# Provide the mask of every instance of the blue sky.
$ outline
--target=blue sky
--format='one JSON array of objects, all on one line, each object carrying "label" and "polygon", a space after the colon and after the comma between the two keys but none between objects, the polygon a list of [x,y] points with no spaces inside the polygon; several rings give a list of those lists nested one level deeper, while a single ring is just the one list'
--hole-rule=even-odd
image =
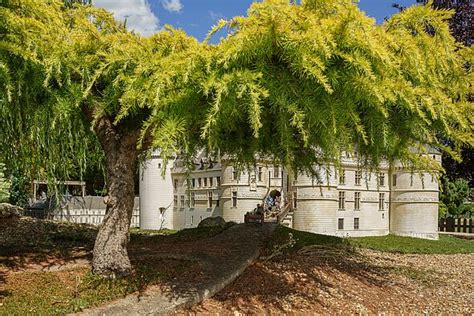
[{"label": "blue sky", "polygon": [[[114,13],[115,17],[120,20],[127,19],[127,25],[131,28],[144,35],[149,35],[158,30],[166,24],[170,24],[175,27],[184,29],[187,33],[194,36],[200,40],[204,39],[210,28],[221,18],[230,18],[237,15],[245,15],[248,8],[253,1],[251,0],[93,0],[94,4],[98,6],[103,7]],[[390,16],[398,10],[391,7],[392,3],[397,2],[404,6],[408,6],[414,4],[416,0],[360,0],[359,4],[360,8],[379,22],[383,21],[384,17]]]}]

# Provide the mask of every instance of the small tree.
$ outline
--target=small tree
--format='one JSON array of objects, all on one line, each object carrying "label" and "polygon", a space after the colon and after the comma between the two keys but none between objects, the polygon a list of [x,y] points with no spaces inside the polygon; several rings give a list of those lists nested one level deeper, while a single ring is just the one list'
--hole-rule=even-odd
[{"label": "small tree", "polygon": [[409,8],[380,26],[358,9],[352,0],[305,0],[301,2],[282,0],[269,0],[253,4],[246,17],[237,17],[228,22],[221,21],[216,28],[228,26],[231,35],[217,45],[200,44],[182,32],[168,28],[146,39],[128,31],[108,13],[90,6],[64,4],[55,0],[31,0],[21,3],[6,0],[0,5],[0,78],[0,114],[3,122],[0,132],[0,155],[23,166],[23,170],[31,169],[30,175],[65,179],[75,172],[81,174],[91,156],[104,157],[107,182],[106,215],[98,234],[93,253],[93,272],[108,276],[130,274],[131,267],[126,248],[134,198],[134,175],[139,160],[146,158],[151,150],[159,147],[164,160],[179,149],[189,156],[199,147],[206,146],[210,153],[218,151],[243,164],[251,164],[258,157],[269,157],[296,170],[315,172],[315,166],[339,162],[341,150],[357,148],[364,166],[376,168],[383,159],[392,162],[397,159],[416,168],[437,168],[435,160],[422,157],[427,145],[449,150],[440,139],[447,139],[455,145],[452,154],[463,144],[473,144],[472,123],[472,107],[466,100],[472,78],[471,69],[463,67],[473,56],[463,49],[458,50],[445,21],[451,14],[423,7]]}]

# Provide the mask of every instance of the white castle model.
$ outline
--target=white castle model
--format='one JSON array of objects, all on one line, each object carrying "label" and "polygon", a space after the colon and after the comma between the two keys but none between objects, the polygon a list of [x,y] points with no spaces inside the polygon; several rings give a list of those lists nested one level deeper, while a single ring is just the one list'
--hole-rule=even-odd
[{"label": "white castle model", "polygon": [[[195,163],[195,169],[188,172],[179,159],[164,166],[160,155],[155,153],[140,171],[140,227],[144,229],[178,229],[196,227],[200,221],[207,217],[222,216],[226,221],[243,222],[245,214],[261,203],[270,190],[279,190],[283,199],[291,203],[292,211],[284,218],[284,224],[298,230],[322,234],[341,236],[382,236],[390,233],[398,235],[432,239],[438,239],[438,198],[439,190],[437,178],[427,173],[413,173],[396,164],[390,173],[388,165],[382,165],[378,174],[359,169],[357,161],[348,155],[342,161],[342,169],[331,168],[320,171],[320,182],[315,178],[301,174],[294,176],[278,166],[262,163],[256,165],[254,170],[238,172],[231,164],[224,160],[212,162],[204,158],[198,158]],[[441,163],[441,155],[432,151],[429,156]]]}]

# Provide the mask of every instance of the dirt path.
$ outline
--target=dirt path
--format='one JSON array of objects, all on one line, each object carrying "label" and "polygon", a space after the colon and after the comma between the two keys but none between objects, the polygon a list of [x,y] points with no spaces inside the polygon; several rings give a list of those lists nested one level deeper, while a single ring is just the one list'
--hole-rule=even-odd
[{"label": "dirt path", "polygon": [[353,254],[345,254],[326,256],[313,253],[308,255],[296,254],[283,256],[268,262],[259,261],[252,265],[236,281],[212,298],[206,300],[192,308],[179,311],[180,315],[201,314],[237,315],[244,314],[377,314],[383,313],[394,314],[441,314],[459,314],[472,315],[474,311],[474,254],[444,255],[415,255],[383,253],[365,250]]}]

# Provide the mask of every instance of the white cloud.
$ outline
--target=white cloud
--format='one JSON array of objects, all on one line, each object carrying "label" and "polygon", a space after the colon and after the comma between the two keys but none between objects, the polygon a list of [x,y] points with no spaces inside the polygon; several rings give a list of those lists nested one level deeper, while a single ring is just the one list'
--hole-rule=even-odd
[{"label": "white cloud", "polygon": [[209,10],[209,16],[212,21],[217,21],[221,19],[225,19],[224,15],[223,14],[219,12],[215,12],[211,10],[210,12]]},{"label": "white cloud", "polygon": [[162,3],[162,4],[165,9],[166,10],[172,12],[179,12],[182,10],[183,6],[183,5],[180,0],[163,0]]},{"label": "white cloud", "polygon": [[114,14],[115,19],[121,22],[126,20],[127,28],[135,31],[145,36],[149,36],[159,30],[159,20],[153,12],[147,0],[93,0],[93,4],[98,7],[106,9]]}]

